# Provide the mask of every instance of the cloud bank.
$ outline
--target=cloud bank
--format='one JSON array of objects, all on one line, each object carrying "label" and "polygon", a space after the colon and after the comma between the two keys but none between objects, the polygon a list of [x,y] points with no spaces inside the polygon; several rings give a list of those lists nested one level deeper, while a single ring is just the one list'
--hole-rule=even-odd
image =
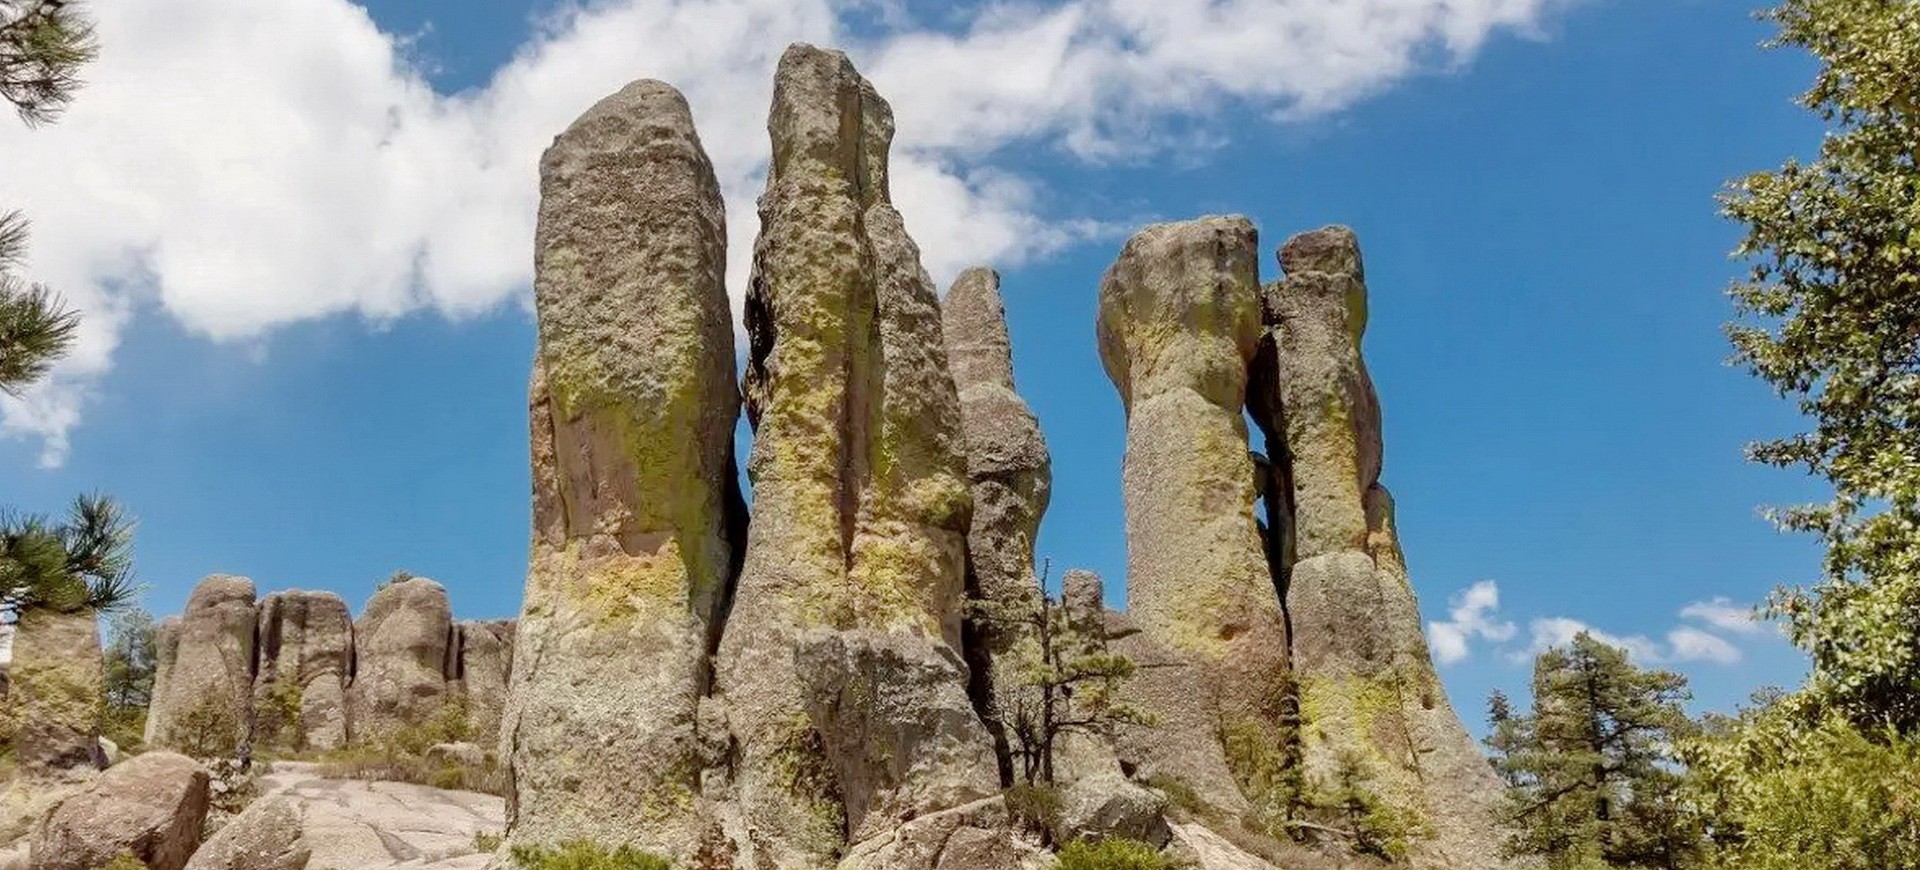
[{"label": "cloud bank", "polygon": [[[1569,644],[1578,635],[1585,632],[1602,642],[1625,650],[1641,665],[1695,663],[1734,665],[1744,660],[1744,650],[1735,640],[1750,641],[1767,635],[1766,627],[1756,619],[1753,608],[1736,605],[1727,597],[1717,597],[1684,605],[1678,612],[1679,621],[1658,640],[1643,634],[1613,634],[1580,620],[1562,615],[1529,619],[1526,647],[1504,649],[1503,656],[1512,663],[1528,663],[1542,651]],[[1441,664],[1455,664],[1470,658],[1475,641],[1498,645],[1516,638],[1516,624],[1501,619],[1498,584],[1492,580],[1482,580],[1450,598],[1449,620],[1428,622],[1428,640],[1435,657]]]},{"label": "cloud bank", "polygon": [[29,277],[55,286],[86,314],[80,347],[44,386],[23,399],[0,397],[0,432],[42,439],[47,464],[60,462],[93,383],[111,367],[118,340],[137,318],[161,315],[210,340],[249,340],[302,320],[346,314],[377,322],[424,310],[463,318],[527,298],[538,156],[547,141],[595,100],[635,77],[661,77],[685,91],[729,202],[730,283],[743,286],[766,157],[765,115],[774,61],[791,40],[846,46],[897,108],[895,197],[938,280],[975,261],[1013,266],[1107,232],[1116,216],[1064,213],[1038,179],[995,168],[997,159],[1017,147],[1061,161],[1149,160],[1171,148],[1216,140],[1219,117],[1229,110],[1292,120],[1337,110],[1422,70],[1464,63],[1496,33],[1529,33],[1567,0],[1079,0],[996,3],[942,17],[939,28],[915,22],[902,5],[888,5],[880,30],[855,34],[846,21],[872,0],[608,0],[568,6],[538,23],[515,57],[475,91],[439,94],[409,56],[409,46],[347,0],[117,0],[92,4],[104,50],[75,106],[58,125],[35,130],[0,121],[0,207],[23,209],[36,223]]}]

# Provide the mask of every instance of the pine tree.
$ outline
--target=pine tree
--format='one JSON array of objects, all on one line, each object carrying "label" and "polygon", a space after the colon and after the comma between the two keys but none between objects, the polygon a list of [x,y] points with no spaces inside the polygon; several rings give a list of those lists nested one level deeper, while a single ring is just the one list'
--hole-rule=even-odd
[{"label": "pine tree", "polygon": [[65,522],[54,525],[39,517],[0,516],[0,621],[12,622],[22,610],[46,607],[61,612],[114,611],[130,603],[138,592],[131,579],[131,523],[119,506],[104,496],[92,495],[76,499]]},{"label": "pine tree", "polygon": [[[12,104],[21,120],[31,126],[54,121],[69,104],[80,85],[78,70],[97,55],[98,48],[91,25],[75,0],[0,0],[0,97]],[[44,377],[51,364],[70,350],[78,328],[78,315],[43,286],[23,281],[11,273],[20,265],[27,241],[27,221],[17,212],[0,212],[0,391],[14,395]]]},{"label": "pine tree", "polygon": [[1487,741],[1497,769],[1510,785],[1515,835],[1510,847],[1517,854],[1543,856],[1551,868],[1619,867],[1674,868],[1689,866],[1700,846],[1696,825],[1675,798],[1681,779],[1672,751],[1673,740],[1686,733],[1688,722],[1680,703],[1688,696],[1683,678],[1673,673],[1637,668],[1625,652],[1582,632],[1567,646],[1550,649],[1537,656],[1532,684],[1533,704],[1531,715],[1515,715],[1503,695],[1493,698],[1494,728]]}]

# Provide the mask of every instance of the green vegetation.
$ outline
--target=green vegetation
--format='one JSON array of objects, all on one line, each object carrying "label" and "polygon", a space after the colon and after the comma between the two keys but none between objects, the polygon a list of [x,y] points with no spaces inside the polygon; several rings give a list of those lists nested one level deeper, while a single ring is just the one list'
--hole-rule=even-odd
[{"label": "green vegetation", "polygon": [[104,654],[104,695],[103,734],[125,752],[136,753],[142,749],[147,713],[150,706],[157,663],[157,637],[153,618],[146,610],[136,607],[130,607],[110,615]]},{"label": "green vegetation", "polygon": [[1111,837],[1095,841],[1075,840],[1066,844],[1058,854],[1057,870],[1178,870],[1182,865],[1163,855],[1148,843],[1124,838]]},{"label": "green vegetation", "polygon": [[504,841],[504,835],[497,832],[480,831],[474,835],[474,848],[476,852],[484,854],[491,854],[498,850]]},{"label": "green vegetation", "polygon": [[1063,804],[1061,795],[1054,785],[1023,783],[1014,785],[1003,792],[1003,798],[1008,814],[1017,828],[1040,837],[1043,843],[1052,843],[1059,828]]},{"label": "green vegetation", "polygon": [[102,866],[101,870],[148,870],[148,865],[144,862],[130,853],[124,851]]},{"label": "green vegetation", "polygon": [[1496,767],[1509,786],[1515,832],[1510,848],[1515,854],[1543,857],[1550,868],[1687,866],[1701,849],[1701,832],[1694,815],[1684,810],[1678,796],[1681,779],[1672,750],[1674,741],[1688,732],[1689,723],[1680,703],[1688,696],[1680,675],[1636,667],[1624,652],[1581,632],[1567,647],[1549,649],[1536,659],[1532,684],[1533,712],[1516,715],[1502,694],[1492,697],[1492,732],[1487,741]]},{"label": "green vegetation", "polygon": [[22,610],[46,608],[69,613],[82,610],[113,611],[130,603],[139,591],[131,579],[131,523],[113,501],[104,496],[92,495],[76,499],[65,522],[56,525],[36,516],[0,515],[0,619],[16,618]]},{"label": "green vegetation", "polygon": [[265,693],[255,696],[253,739],[263,748],[282,748],[298,753],[306,749],[306,735],[304,719],[302,715],[303,693],[299,684],[284,674],[276,676]]},{"label": "green vegetation", "polygon": [[[61,0],[0,0],[0,97],[10,102],[23,122],[32,125],[53,121],[72,99],[79,86],[78,70],[98,53],[91,26],[83,16],[81,3]],[[20,281],[12,272],[22,261],[28,239],[28,222],[17,212],[0,212],[0,392],[15,394],[44,377],[54,361],[68,353],[76,339],[79,317],[45,287]]]},{"label": "green vegetation", "polygon": [[504,795],[508,775],[490,751],[479,765],[468,764],[454,757],[430,755],[429,749],[440,744],[471,742],[473,735],[466,697],[454,694],[431,720],[358,737],[351,746],[319,755],[318,773],[325,778],[404,782],[434,787]]},{"label": "green vegetation", "polygon": [[512,859],[525,870],[671,870],[672,860],[654,854],[626,847],[610,849],[584,842],[572,842],[557,848],[545,848],[517,846],[511,850]]},{"label": "green vegetation", "polygon": [[975,602],[974,614],[1015,639],[1004,658],[1018,683],[1001,691],[1003,721],[1019,758],[1022,782],[1053,784],[1056,745],[1063,734],[1082,733],[1104,737],[1120,726],[1151,724],[1151,716],[1119,699],[1119,689],[1137,670],[1132,659],[1109,650],[1104,628],[1097,620],[1076,621],[1061,600],[1038,591],[1027,600],[1009,604]]}]

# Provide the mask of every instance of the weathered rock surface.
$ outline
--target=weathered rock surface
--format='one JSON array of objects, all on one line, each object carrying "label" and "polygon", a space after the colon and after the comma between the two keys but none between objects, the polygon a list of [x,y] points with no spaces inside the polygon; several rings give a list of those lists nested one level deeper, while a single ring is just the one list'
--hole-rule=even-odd
[{"label": "weathered rock surface", "polygon": [[1122,837],[1145,842],[1157,847],[1165,846],[1171,836],[1165,816],[1169,801],[1164,795],[1139,786],[1116,771],[1084,776],[1074,781],[1063,790],[1059,837],[1063,841],[1082,838],[1096,840],[1108,837]]},{"label": "weathered rock surface", "polygon": [[513,843],[551,845],[577,840],[688,855],[713,822],[697,796],[706,757],[697,727],[699,701],[710,685],[709,657],[730,592],[734,529],[732,432],[739,408],[725,279],[725,220],[718,185],[683,96],[662,82],[638,81],[596,104],[558,137],[542,158],[535,289],[540,341],[530,400],[535,494],[533,552],[516,646],[505,740],[515,784]]},{"label": "weathered rock surface", "polygon": [[354,625],[355,674],[347,693],[354,739],[366,740],[432,719],[441,712],[450,697],[446,675],[453,621],[445,587],[427,578],[407,577],[377,590]]},{"label": "weathered rock surface", "polygon": [[511,620],[469,621],[458,622],[455,627],[456,643],[451,679],[457,682],[456,691],[466,699],[469,729],[475,738],[491,747],[498,742],[509,688],[516,623]]},{"label": "weathered rock surface", "polygon": [[169,752],[148,752],[107,771],[82,790],[62,801],[38,826],[31,839],[30,870],[93,870],[126,853],[144,862],[152,870],[181,870],[195,849],[208,807],[209,773],[194,760]]},{"label": "weathered rock surface", "polygon": [[1221,809],[1236,813],[1257,786],[1249,777],[1265,760],[1242,755],[1280,751],[1288,660],[1288,631],[1253,516],[1254,477],[1242,415],[1247,369],[1261,335],[1255,232],[1244,218],[1215,217],[1145,228],[1130,239],[1102,282],[1098,331],[1102,360],[1128,411],[1124,481],[1128,562],[1128,611],[1141,633],[1127,652],[1151,661],[1127,690],[1161,720],[1126,749],[1144,774],[1176,777]]},{"label": "weathered rock surface", "polygon": [[399,783],[320,779],[309,764],[281,763],[263,781],[264,794],[205,843],[187,865],[188,870],[288,870],[420,868],[424,870],[480,870],[490,858],[475,849],[476,834],[500,834],[504,825],[503,800],[494,796]]},{"label": "weathered rock surface", "polygon": [[100,746],[100,709],[104,699],[102,655],[95,612],[62,613],[37,609],[20,614],[13,650],[13,680],[7,702],[19,772],[32,780],[70,779],[106,766]]},{"label": "weathered rock surface", "polygon": [[1197,823],[1175,823],[1170,826],[1174,843],[1171,852],[1176,859],[1185,861],[1196,870],[1278,870],[1275,865],[1242,849],[1221,835]]},{"label": "weathered rock surface", "polygon": [[[859,814],[861,808],[885,807],[920,816],[946,807],[921,805],[921,796],[985,796],[998,787],[990,739],[977,719],[952,739],[926,742],[905,734],[896,751],[943,750],[938,757],[878,758],[879,740],[857,739],[866,756],[844,754],[849,744],[808,713],[832,707],[840,721],[884,721],[886,711],[849,709],[837,689],[799,680],[794,659],[801,634],[817,629],[897,635],[893,643],[923,647],[910,661],[958,660],[970,492],[962,450],[959,403],[940,336],[940,303],[888,194],[887,158],[893,131],[890,108],[840,53],[796,44],[780,59],[769,126],[773,149],[746,308],[750,351],[744,389],[757,436],[750,466],[756,500],[737,595],[720,648],[718,683],[735,743],[733,795],[738,812],[728,825],[743,866],[812,867],[826,863],[844,842],[884,837],[896,819]],[[962,681],[943,686],[914,685],[943,723],[975,716]],[[869,706],[896,687],[878,684],[874,697],[851,700]],[[917,681],[926,672],[916,666],[901,672]],[[906,780],[868,773],[905,771]]]},{"label": "weathered rock surface", "polygon": [[146,731],[147,745],[167,749],[215,751],[214,744],[229,750],[248,739],[251,726],[256,620],[254,583],[246,577],[215,575],[204,579],[192,592],[186,610],[177,623],[163,623],[159,636],[159,666]]},{"label": "weathered rock surface", "polygon": [[1003,784],[1011,784],[1013,772],[1007,734],[999,712],[1012,700],[1000,697],[1013,688],[1015,676],[994,665],[1016,639],[1019,612],[1036,608],[1040,585],[1034,573],[1034,545],[1051,493],[1051,460],[1036,416],[1014,389],[1010,339],[997,274],[990,269],[974,268],[961,273],[943,302],[943,333],[959,398],[974,509],[968,533],[967,592],[989,609],[968,621],[965,643],[973,682],[971,690],[984,723],[994,737]]},{"label": "weathered rock surface", "polygon": [[1291,238],[1279,252],[1285,278],[1264,291],[1265,320],[1272,350],[1261,357],[1273,370],[1256,372],[1252,412],[1268,436],[1278,479],[1289,483],[1291,561],[1279,566],[1286,585],[1301,708],[1303,756],[1309,780],[1326,781],[1343,753],[1362,759],[1372,786],[1385,801],[1409,811],[1434,834],[1416,842],[1416,864],[1449,868],[1500,868],[1499,784],[1445,697],[1428,655],[1417,607],[1393,527],[1391,498],[1379,484],[1382,450],[1379,402],[1359,351],[1368,307],[1358,240],[1345,227],[1330,227]]},{"label": "weathered rock surface", "polygon": [[258,603],[258,671],[254,678],[253,707],[256,712],[256,738],[285,748],[331,750],[347,744],[348,716],[345,692],[353,654],[353,626],[346,603],[335,593],[292,590],[268,594]]},{"label": "weathered rock surface", "polygon": [[1026,835],[1015,832],[1000,798],[989,798],[941,811],[906,822],[882,836],[855,845],[837,867],[841,870],[1041,870],[1053,863],[1048,853]]}]

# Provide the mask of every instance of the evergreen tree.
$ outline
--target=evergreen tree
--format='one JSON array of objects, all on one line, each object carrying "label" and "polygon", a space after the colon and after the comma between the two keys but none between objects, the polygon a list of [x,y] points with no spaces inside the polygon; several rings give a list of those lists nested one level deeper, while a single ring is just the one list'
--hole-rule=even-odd
[{"label": "evergreen tree", "polygon": [[[30,126],[53,121],[67,107],[79,86],[78,70],[98,54],[93,29],[74,0],[0,0],[0,97],[12,104],[20,118]],[[43,286],[26,283],[12,274],[24,254],[28,225],[18,212],[0,212],[0,392],[15,394],[44,376],[51,363],[71,349],[78,323],[78,316]]]},{"label": "evergreen tree", "polygon": [[22,610],[48,608],[64,612],[117,610],[132,601],[138,592],[131,579],[131,522],[111,499],[96,495],[77,498],[65,522],[55,525],[39,517],[0,516],[0,621],[12,622]]},{"label": "evergreen tree", "polygon": [[1493,731],[1488,740],[1496,768],[1509,784],[1515,832],[1510,847],[1515,854],[1542,856],[1550,868],[1637,867],[1671,869],[1689,866],[1701,840],[1677,796],[1681,776],[1672,754],[1673,740],[1688,728],[1681,703],[1688,695],[1680,675],[1636,667],[1625,653],[1582,632],[1567,646],[1548,650],[1537,656],[1532,683],[1533,703],[1531,715],[1514,714],[1503,695],[1492,699]]}]

